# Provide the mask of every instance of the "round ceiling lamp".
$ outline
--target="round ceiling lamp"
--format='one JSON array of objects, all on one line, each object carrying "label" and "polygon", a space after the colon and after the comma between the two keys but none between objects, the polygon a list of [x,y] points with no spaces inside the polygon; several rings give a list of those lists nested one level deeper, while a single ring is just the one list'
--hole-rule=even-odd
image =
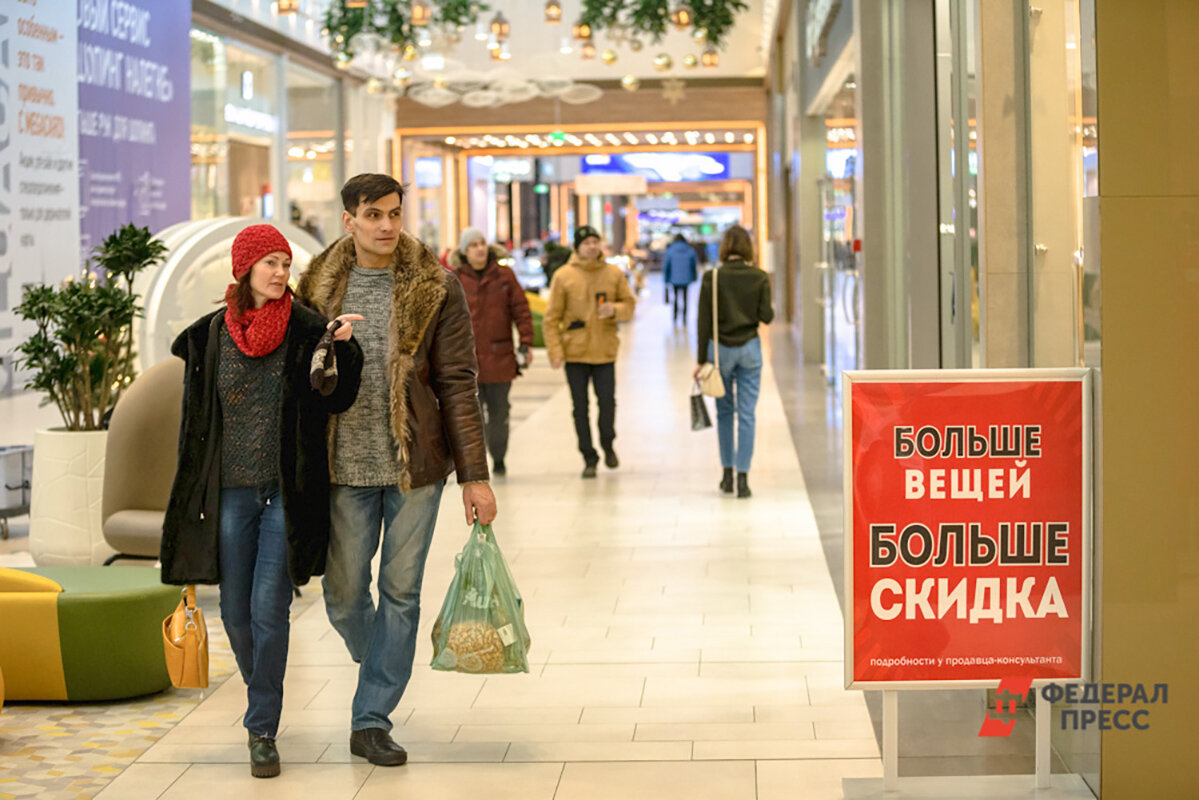
[{"label": "round ceiling lamp", "polygon": [[544,9],[546,24],[557,24],[561,22],[563,10],[560,0],[547,0]]}]

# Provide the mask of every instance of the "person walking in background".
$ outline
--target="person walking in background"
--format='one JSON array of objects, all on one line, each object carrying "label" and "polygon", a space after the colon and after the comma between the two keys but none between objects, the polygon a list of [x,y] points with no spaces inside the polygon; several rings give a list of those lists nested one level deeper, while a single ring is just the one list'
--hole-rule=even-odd
[{"label": "person walking in background", "polygon": [[[511,382],[520,374],[520,368],[532,363],[531,347],[534,335],[531,310],[527,299],[513,271],[498,260],[506,255],[500,247],[489,247],[482,231],[468,227],[461,233],[459,249],[450,254],[449,261],[464,289],[472,321],[479,370],[478,374],[479,394],[484,411],[486,443],[493,460],[492,474],[498,478],[506,475],[505,457],[508,444]],[[517,329],[520,341],[518,362],[512,336],[513,325]]]},{"label": "person walking in background", "polygon": [[556,369],[564,365],[572,397],[574,419],[579,449],[584,459],[583,478],[596,478],[599,456],[593,445],[589,412],[588,384],[593,385],[599,408],[599,430],[605,465],[610,468],[619,467],[619,460],[614,449],[615,429],[615,361],[619,348],[618,323],[632,319],[636,301],[623,272],[603,259],[600,234],[591,226],[581,226],[574,234],[575,252],[567,263],[555,272],[543,324],[544,335],[551,366]]},{"label": "person walking in background", "polygon": [[663,260],[664,282],[673,290],[673,303],[672,320],[676,323],[681,319],[685,326],[687,315],[687,298],[689,287],[698,277],[698,261],[695,250],[680,232],[667,248]]},{"label": "person walking in background", "polygon": [[[769,276],[755,265],[752,241],[746,228],[733,225],[724,235],[719,252],[720,267],[704,274],[701,285],[698,319],[697,365],[693,376],[698,380],[702,366],[714,360],[718,350],[718,362],[725,389],[724,396],[716,400],[719,449],[723,472],[720,488],[723,493],[733,493],[735,469],[737,497],[751,497],[748,478],[754,448],[755,412],[761,382],[762,356],[758,327],[771,322],[774,316]],[[713,301],[716,305],[718,331],[713,331]],[[736,442],[734,448],[734,416],[736,420]],[[713,297],[714,281],[717,297]]]},{"label": "person walking in background", "polygon": [[235,282],[228,287],[225,306],[199,319],[176,338],[171,353],[186,361],[178,465],[164,521],[161,547],[162,581],[169,584],[219,584],[221,617],[247,690],[247,708],[242,721],[248,732],[252,776],[267,778],[280,774],[280,760],[275,742],[280,718],[289,639],[289,609],[295,587],[324,572],[330,524],[326,425],[329,414],[342,413],[356,401],[363,353],[351,336],[356,315],[343,315],[332,336],[333,376],[325,396],[313,387],[309,367],[328,326],[323,316],[294,302],[288,285],[292,255],[288,241],[271,225],[252,225],[237,235],[231,248]]},{"label": "person walking in background", "polygon": [[[317,256],[301,279],[297,293],[302,301],[330,316],[353,310],[367,318],[358,337],[364,352],[362,385],[356,403],[330,422],[331,525],[327,571],[323,583],[328,616],[360,669],[351,715],[350,752],[382,767],[406,764],[407,751],[390,737],[391,717],[411,678],[420,612],[420,589],[446,476],[456,470],[467,522],[489,524],[496,518],[496,502],[490,486],[477,386],[477,364],[470,315],[460,280],[440,264],[431,249],[400,228],[404,189],[391,175],[367,174],[351,178],[342,189],[344,237]],[[382,547],[377,608],[371,594],[372,559]]]}]

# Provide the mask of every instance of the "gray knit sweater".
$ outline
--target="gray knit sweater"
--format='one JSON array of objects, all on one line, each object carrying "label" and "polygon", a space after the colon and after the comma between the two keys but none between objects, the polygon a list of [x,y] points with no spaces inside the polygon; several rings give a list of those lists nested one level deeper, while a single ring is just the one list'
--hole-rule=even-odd
[{"label": "gray knit sweater", "polygon": [[279,478],[281,405],[284,360],[286,345],[282,344],[266,356],[255,358],[241,352],[222,322],[219,336],[220,344],[217,373],[217,387],[222,416],[221,468],[222,488],[261,486]]},{"label": "gray knit sweater", "polygon": [[362,348],[364,361],[358,397],[353,406],[338,417],[331,457],[338,483],[351,486],[385,486],[398,484],[401,471],[396,443],[390,426],[390,380],[388,370],[391,343],[389,339],[393,278],[389,269],[366,269],[354,265],[348,278],[341,314],[361,314],[365,319],[353,324],[354,336]]}]

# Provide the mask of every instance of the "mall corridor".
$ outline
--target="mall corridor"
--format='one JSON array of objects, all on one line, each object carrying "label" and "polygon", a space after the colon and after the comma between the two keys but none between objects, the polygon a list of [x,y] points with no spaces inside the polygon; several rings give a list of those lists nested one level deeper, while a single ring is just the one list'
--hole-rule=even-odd
[{"label": "mall corridor", "polygon": [[[458,488],[447,487],[423,590],[423,616],[413,680],[394,718],[396,738],[412,755],[406,768],[374,767],[348,753],[349,707],[357,673],[327,618],[315,583],[296,604],[279,749],[285,766],[279,779],[263,784],[245,768],[244,687],[235,676],[217,688],[111,783],[101,798],[287,797],[356,798],[579,800],[586,798],[728,800],[840,797],[842,777],[881,775],[879,753],[862,693],[843,690],[842,620],[769,361],[763,381],[750,500],[721,496],[714,430],[691,433],[687,411],[694,329],[673,328],[659,292],[644,292],[634,322],[624,328],[618,383],[618,469],[581,481],[564,378],[547,367],[541,350],[531,374],[516,383],[517,414],[533,409],[513,430],[508,478],[495,483],[501,511],[495,529],[525,598],[532,642],[532,674],[479,677],[431,671],[429,632],[465,536]],[[230,671],[230,658],[214,652],[214,670]]]}]

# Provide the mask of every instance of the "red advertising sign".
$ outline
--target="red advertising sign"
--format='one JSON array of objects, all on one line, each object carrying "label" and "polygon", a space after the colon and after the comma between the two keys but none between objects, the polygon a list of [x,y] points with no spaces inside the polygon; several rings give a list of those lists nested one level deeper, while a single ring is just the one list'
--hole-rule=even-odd
[{"label": "red advertising sign", "polygon": [[846,537],[846,684],[859,688],[927,685],[931,682],[986,683],[1013,676],[1058,680],[1088,677],[1090,644],[1090,372],[1071,370],[871,372],[848,372],[845,391]]}]

